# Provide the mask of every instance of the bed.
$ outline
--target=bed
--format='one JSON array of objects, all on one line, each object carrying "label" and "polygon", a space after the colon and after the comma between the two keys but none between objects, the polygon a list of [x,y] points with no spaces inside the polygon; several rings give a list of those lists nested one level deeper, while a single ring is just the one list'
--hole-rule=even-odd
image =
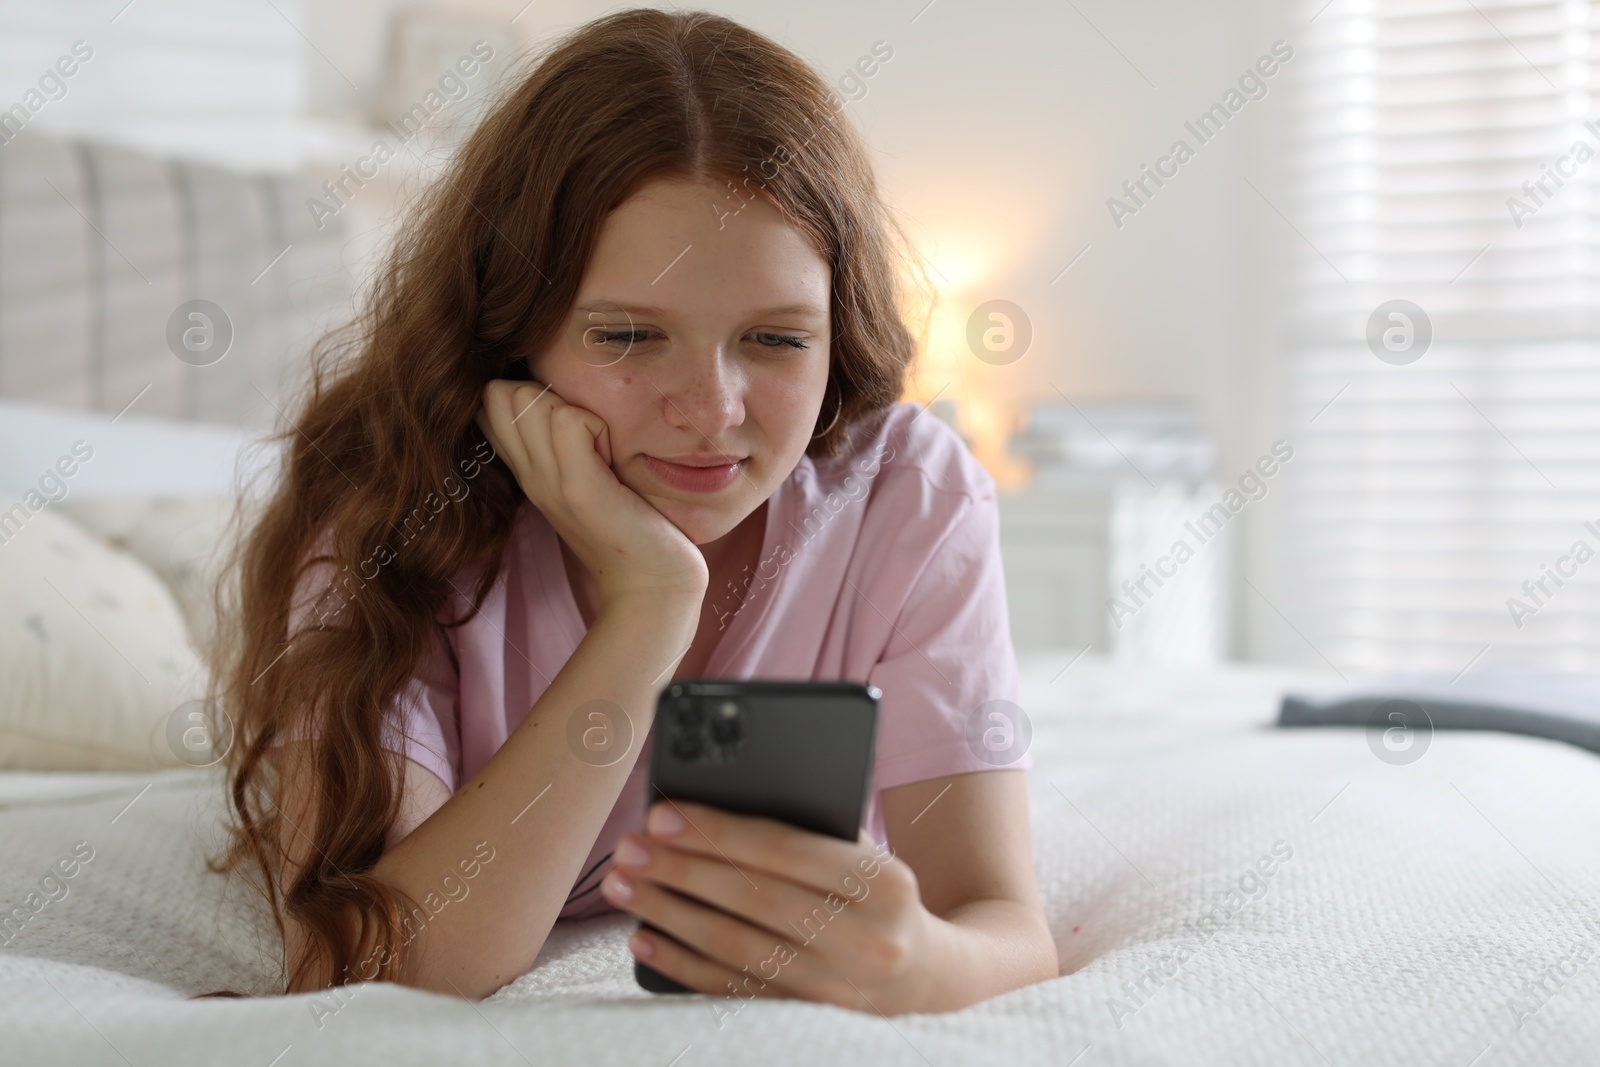
[{"label": "bed", "polygon": [[[221,783],[215,769],[161,765],[160,739],[189,679],[181,671],[150,701],[163,715],[75,749],[66,684],[91,674],[75,662],[56,663],[56,689],[0,678],[36,715],[0,758],[0,864],[0,1060],[7,1063],[308,1065],[352,1062],[522,1064],[1048,1064],[1054,1067],[1166,1064],[1593,1064],[1600,1042],[1600,760],[1559,742],[1481,732],[1437,733],[1423,757],[1403,765],[1377,758],[1360,728],[1273,729],[1279,698],[1288,688],[1329,688],[1326,675],[1270,667],[1132,668],[1066,649],[1022,656],[1023,704],[1033,723],[1030,815],[1039,877],[1060,962],[1060,977],[952,1013],[889,1018],[800,1002],[756,1000],[731,1015],[704,998],[651,997],[634,986],[623,915],[558,924],[531,971],[481,1003],[377,983],[281,998],[278,952],[252,889],[204,867],[220,840]],[[246,433],[207,423],[194,398],[243,403],[241,390],[192,387],[174,425],[133,413],[108,421],[138,383],[112,374],[81,397],[39,379],[0,402],[0,490],[20,494],[89,427],[105,457],[0,550],[0,578],[55,533],[78,554],[63,582],[91,570],[102,584],[136,580],[176,643],[203,640],[206,621],[195,587],[240,471]],[[37,609],[19,609],[20,584],[0,610],[0,647],[75,626],[112,672],[125,669],[94,641],[157,632],[109,603],[68,604],[88,627],[41,590]],[[106,691],[145,693],[127,677],[103,675]],[[219,988],[263,995],[244,999],[188,999]],[[29,760],[74,768],[30,771]]]},{"label": "bed", "polygon": [[203,857],[218,842],[219,780],[211,770],[0,774],[0,902],[18,902],[81,841],[93,855],[0,954],[0,1018],[8,1054],[20,1063],[257,1064],[461,1062],[626,1064],[881,1063],[1154,1064],[1158,1063],[1589,1064],[1600,1041],[1600,907],[1600,772],[1593,755],[1561,743],[1484,733],[1437,734],[1423,760],[1401,767],[1375,759],[1359,729],[1270,729],[1281,689],[1323,679],[1258,668],[1135,671],[1066,653],[1026,657],[1024,705],[1035,723],[1031,816],[1039,875],[1061,964],[1061,977],[949,1014],[885,1018],[799,1002],[753,1001],[731,1016],[700,999],[655,998],[635,988],[625,942],[631,923],[621,915],[558,925],[531,971],[481,1004],[377,983],[318,995],[200,1002],[186,997],[215,989],[273,993],[279,963],[248,886],[204,871]]}]

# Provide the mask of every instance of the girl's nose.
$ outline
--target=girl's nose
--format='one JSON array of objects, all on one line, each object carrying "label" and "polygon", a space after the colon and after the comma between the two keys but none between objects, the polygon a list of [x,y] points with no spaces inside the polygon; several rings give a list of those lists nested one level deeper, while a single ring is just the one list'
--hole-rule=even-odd
[{"label": "girl's nose", "polygon": [[729,428],[739,425],[744,419],[743,393],[744,377],[725,355],[721,346],[703,349],[679,361],[678,371],[656,385],[661,394],[667,423],[714,441],[720,441],[720,435]]}]

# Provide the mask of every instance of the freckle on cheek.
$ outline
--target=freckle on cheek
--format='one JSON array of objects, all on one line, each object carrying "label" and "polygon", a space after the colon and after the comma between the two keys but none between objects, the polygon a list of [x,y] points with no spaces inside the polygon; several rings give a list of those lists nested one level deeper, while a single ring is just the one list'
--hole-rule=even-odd
[{"label": "freckle on cheek", "polygon": [[631,377],[624,377],[624,385],[631,385]]}]

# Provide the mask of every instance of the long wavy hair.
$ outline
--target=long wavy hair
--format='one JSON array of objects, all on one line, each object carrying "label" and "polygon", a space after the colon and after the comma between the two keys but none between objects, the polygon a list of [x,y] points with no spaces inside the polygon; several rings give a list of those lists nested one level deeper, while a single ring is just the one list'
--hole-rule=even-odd
[{"label": "long wavy hair", "polygon": [[[497,576],[523,493],[473,421],[489,379],[531,377],[526,361],[563,331],[604,218],[644,183],[660,177],[712,180],[742,200],[765,195],[826,254],[832,266],[830,395],[839,397],[839,415],[825,402],[808,455],[831,458],[847,448],[852,428],[900,399],[919,335],[906,326],[929,304],[909,303],[907,292],[932,288],[903,231],[880,199],[866,150],[842,112],[843,101],[806,62],[770,39],[713,13],[632,9],[599,18],[525,59],[439,177],[417,196],[352,320],[314,344],[299,400],[269,441],[284,446],[272,488],[248,516],[237,514],[226,567],[216,592],[221,635],[212,652],[213,702],[232,722],[233,741],[226,757],[229,841],[211,869],[244,873],[265,897],[280,937],[293,919],[307,947],[284,966],[286,990],[317,989],[358,979],[397,980],[406,970],[402,925],[416,904],[371,875],[400,804],[402,756],[380,743],[390,704],[410,679],[435,625],[458,626],[478,610]],[[308,759],[318,795],[313,823],[292,831],[281,812],[273,750],[315,714]],[[342,606],[336,626],[295,626],[297,589],[311,567],[362,574],[362,591]],[[469,493],[427,513],[427,530],[407,542],[403,526],[427,501],[463,481],[462,471],[475,471]],[[288,831],[309,837],[305,863],[284,883]],[[455,579],[472,602],[462,619],[441,619]],[[368,578],[374,548],[405,542]]]}]

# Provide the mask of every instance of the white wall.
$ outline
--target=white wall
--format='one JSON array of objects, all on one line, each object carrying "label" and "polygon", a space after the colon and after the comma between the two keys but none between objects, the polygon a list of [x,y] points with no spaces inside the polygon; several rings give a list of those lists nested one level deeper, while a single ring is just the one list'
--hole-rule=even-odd
[{"label": "white wall", "polygon": [[191,158],[215,160],[253,171],[284,170],[300,153],[300,117],[306,109],[308,92],[301,55],[303,42],[294,30],[304,0],[274,0],[274,5],[228,0],[62,0],[9,0],[0,6],[0,111],[16,106],[76,41],[92,54],[63,83],[58,99],[46,99],[28,123],[64,135],[83,135]]}]

